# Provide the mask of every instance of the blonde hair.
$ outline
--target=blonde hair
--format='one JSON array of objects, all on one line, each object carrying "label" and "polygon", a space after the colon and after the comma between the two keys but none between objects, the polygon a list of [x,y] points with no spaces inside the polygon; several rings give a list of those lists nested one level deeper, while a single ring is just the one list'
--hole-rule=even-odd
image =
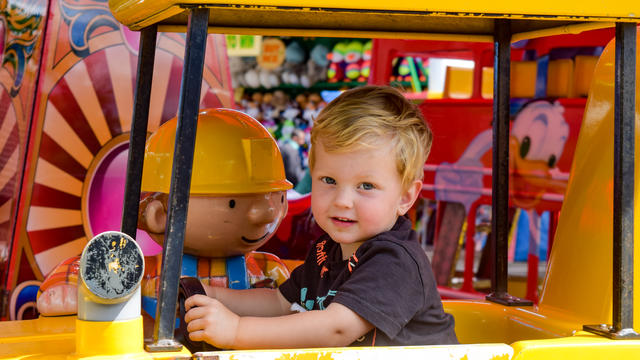
[{"label": "blonde hair", "polygon": [[327,152],[344,152],[359,148],[372,148],[390,138],[395,152],[397,170],[405,190],[414,180],[423,180],[423,167],[430,150],[433,136],[419,109],[402,95],[397,89],[386,86],[363,86],[346,91],[327,105],[318,116],[311,132],[311,150],[309,156],[309,166],[313,169],[315,159],[314,146],[320,141]]}]

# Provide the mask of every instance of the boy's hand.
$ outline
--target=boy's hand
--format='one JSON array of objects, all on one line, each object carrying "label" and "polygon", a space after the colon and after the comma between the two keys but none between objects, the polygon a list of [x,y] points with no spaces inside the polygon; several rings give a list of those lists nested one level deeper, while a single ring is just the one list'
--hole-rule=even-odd
[{"label": "boy's hand", "polygon": [[239,316],[229,310],[219,301],[204,295],[195,295],[185,300],[185,307],[187,311],[185,315],[185,320],[188,324],[189,338],[194,341],[205,341],[219,348],[224,349],[232,348],[235,340],[239,320]]}]

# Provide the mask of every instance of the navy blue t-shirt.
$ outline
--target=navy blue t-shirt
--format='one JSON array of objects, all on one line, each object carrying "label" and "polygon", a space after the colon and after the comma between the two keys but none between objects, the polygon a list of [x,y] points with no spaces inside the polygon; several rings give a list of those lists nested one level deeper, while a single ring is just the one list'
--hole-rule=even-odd
[{"label": "navy blue t-shirt", "polygon": [[374,326],[373,330],[351,345],[356,346],[379,345],[413,345],[458,344],[454,329],[454,320],[452,316],[444,312],[429,261],[419,243],[408,219],[400,216],[393,228],[364,242],[348,260],[343,260],[340,246],[327,235],[320,237],[311,249],[304,263],[293,271],[290,278],[278,288],[289,302],[298,304],[307,310],[323,310],[332,302],[340,303],[359,315]]}]

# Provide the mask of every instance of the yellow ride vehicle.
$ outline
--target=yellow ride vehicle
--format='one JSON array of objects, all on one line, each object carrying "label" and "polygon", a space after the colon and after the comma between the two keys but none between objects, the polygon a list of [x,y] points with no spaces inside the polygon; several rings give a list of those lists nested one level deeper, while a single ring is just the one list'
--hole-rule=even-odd
[{"label": "yellow ride vehicle", "polygon": [[[638,206],[634,177],[639,173],[635,155],[637,25],[640,5],[626,2],[574,1],[541,1],[516,3],[500,0],[491,2],[471,0],[399,2],[365,1],[240,1],[231,3],[209,0],[109,0],[114,17],[133,30],[141,30],[138,88],[131,137],[122,232],[111,232],[91,240],[83,255],[79,296],[85,306],[105,310],[79,311],[79,316],[43,317],[33,320],[0,323],[0,358],[99,358],[325,359],[414,358],[445,359],[640,359],[640,321],[632,309],[640,307],[640,295],[633,291],[633,283],[640,280],[640,262],[634,262],[634,253],[640,246],[633,241],[640,228],[633,215]],[[175,205],[168,215],[161,281],[153,338],[145,342],[138,295],[139,273],[144,264],[133,239],[135,235],[153,63],[157,31],[187,32],[187,40],[174,155],[182,160],[173,162],[169,204],[184,204],[188,198],[207,33],[398,38],[493,42],[495,46],[494,78],[492,234],[495,240],[493,290],[486,300],[444,301],[445,310],[454,315],[460,345],[368,348],[333,348],[200,352],[193,354],[174,339],[181,256],[187,208]],[[617,38],[605,48],[596,67],[566,194],[539,302],[536,306],[507,294],[507,281],[510,43],[522,39],[615,26]],[[90,282],[100,267],[85,259],[99,247],[133,259],[128,268],[133,280],[123,283],[124,291],[116,296]]]}]

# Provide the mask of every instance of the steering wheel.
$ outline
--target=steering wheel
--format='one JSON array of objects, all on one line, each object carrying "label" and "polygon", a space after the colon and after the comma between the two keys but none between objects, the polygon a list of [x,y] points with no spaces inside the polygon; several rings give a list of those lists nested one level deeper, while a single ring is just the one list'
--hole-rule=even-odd
[{"label": "steering wheel", "polygon": [[220,350],[203,341],[194,341],[189,338],[189,333],[187,329],[187,324],[184,320],[186,312],[185,305],[186,299],[196,294],[207,295],[199,279],[192,277],[184,277],[180,279],[179,286],[178,301],[179,315],[178,319],[179,321],[179,328],[176,335],[177,340],[179,341],[193,353],[198,352]]}]

